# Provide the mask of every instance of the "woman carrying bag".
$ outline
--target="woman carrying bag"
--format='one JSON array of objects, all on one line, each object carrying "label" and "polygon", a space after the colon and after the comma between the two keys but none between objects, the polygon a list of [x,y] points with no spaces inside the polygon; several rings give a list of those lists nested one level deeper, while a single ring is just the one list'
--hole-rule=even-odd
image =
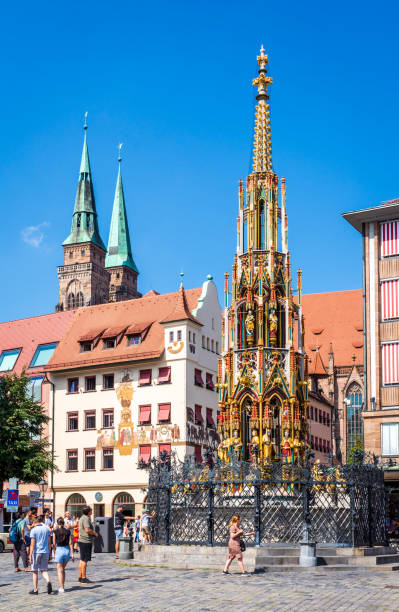
[{"label": "woman carrying bag", "polygon": [[245,551],[245,544],[242,540],[242,537],[255,535],[255,532],[249,532],[245,533],[240,527],[240,516],[236,514],[233,516],[229,525],[229,529],[230,537],[228,545],[228,555],[224,569],[222,574],[229,574],[228,570],[234,558],[236,558],[240,568],[242,576],[248,574],[245,570],[243,563],[243,551]]}]

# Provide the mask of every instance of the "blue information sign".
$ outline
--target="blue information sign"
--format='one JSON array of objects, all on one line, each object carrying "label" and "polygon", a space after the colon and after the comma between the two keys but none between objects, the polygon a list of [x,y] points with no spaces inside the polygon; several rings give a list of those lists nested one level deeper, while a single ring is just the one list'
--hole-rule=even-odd
[{"label": "blue information sign", "polygon": [[9,489],[7,495],[7,509],[11,510],[13,509],[17,510],[18,509],[19,501],[19,491],[15,489]]}]

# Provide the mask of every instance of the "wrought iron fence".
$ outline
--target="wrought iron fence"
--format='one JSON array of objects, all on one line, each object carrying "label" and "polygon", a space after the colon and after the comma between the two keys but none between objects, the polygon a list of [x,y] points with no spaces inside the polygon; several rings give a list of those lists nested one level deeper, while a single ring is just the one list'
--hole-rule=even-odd
[{"label": "wrought iron fence", "polygon": [[255,531],[255,536],[248,538],[247,544],[259,544],[277,542],[298,543],[306,531],[315,542],[344,544],[355,546],[369,546],[386,543],[385,510],[385,495],[383,471],[375,461],[362,461],[338,467],[318,464],[298,466],[277,462],[267,466],[246,462],[235,462],[214,465],[210,455],[206,464],[197,465],[189,460],[182,462],[164,455],[159,461],[153,460],[149,468],[148,507],[157,513],[151,528],[154,542],[161,544],[191,544],[226,545],[229,523],[233,514],[239,514],[244,531]]}]

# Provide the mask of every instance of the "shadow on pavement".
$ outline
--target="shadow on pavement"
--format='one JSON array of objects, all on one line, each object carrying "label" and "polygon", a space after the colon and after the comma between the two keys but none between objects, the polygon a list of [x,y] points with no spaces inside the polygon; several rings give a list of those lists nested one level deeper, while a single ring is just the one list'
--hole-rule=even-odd
[{"label": "shadow on pavement", "polygon": [[99,588],[103,585],[100,584],[95,584],[91,586],[82,585],[69,587],[65,588],[65,592],[70,592],[78,590],[82,591],[85,590],[90,590],[94,589]]},{"label": "shadow on pavement", "polygon": [[98,581],[99,583],[116,582],[134,578],[137,576],[131,575],[133,576],[118,577],[114,578],[104,579]]}]

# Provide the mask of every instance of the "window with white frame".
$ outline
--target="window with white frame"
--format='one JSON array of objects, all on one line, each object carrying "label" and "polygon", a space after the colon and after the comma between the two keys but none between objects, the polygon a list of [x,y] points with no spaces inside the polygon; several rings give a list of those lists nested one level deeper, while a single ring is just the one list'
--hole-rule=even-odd
[{"label": "window with white frame", "polygon": [[382,455],[395,455],[399,454],[399,423],[386,423],[381,425],[381,443]]}]

